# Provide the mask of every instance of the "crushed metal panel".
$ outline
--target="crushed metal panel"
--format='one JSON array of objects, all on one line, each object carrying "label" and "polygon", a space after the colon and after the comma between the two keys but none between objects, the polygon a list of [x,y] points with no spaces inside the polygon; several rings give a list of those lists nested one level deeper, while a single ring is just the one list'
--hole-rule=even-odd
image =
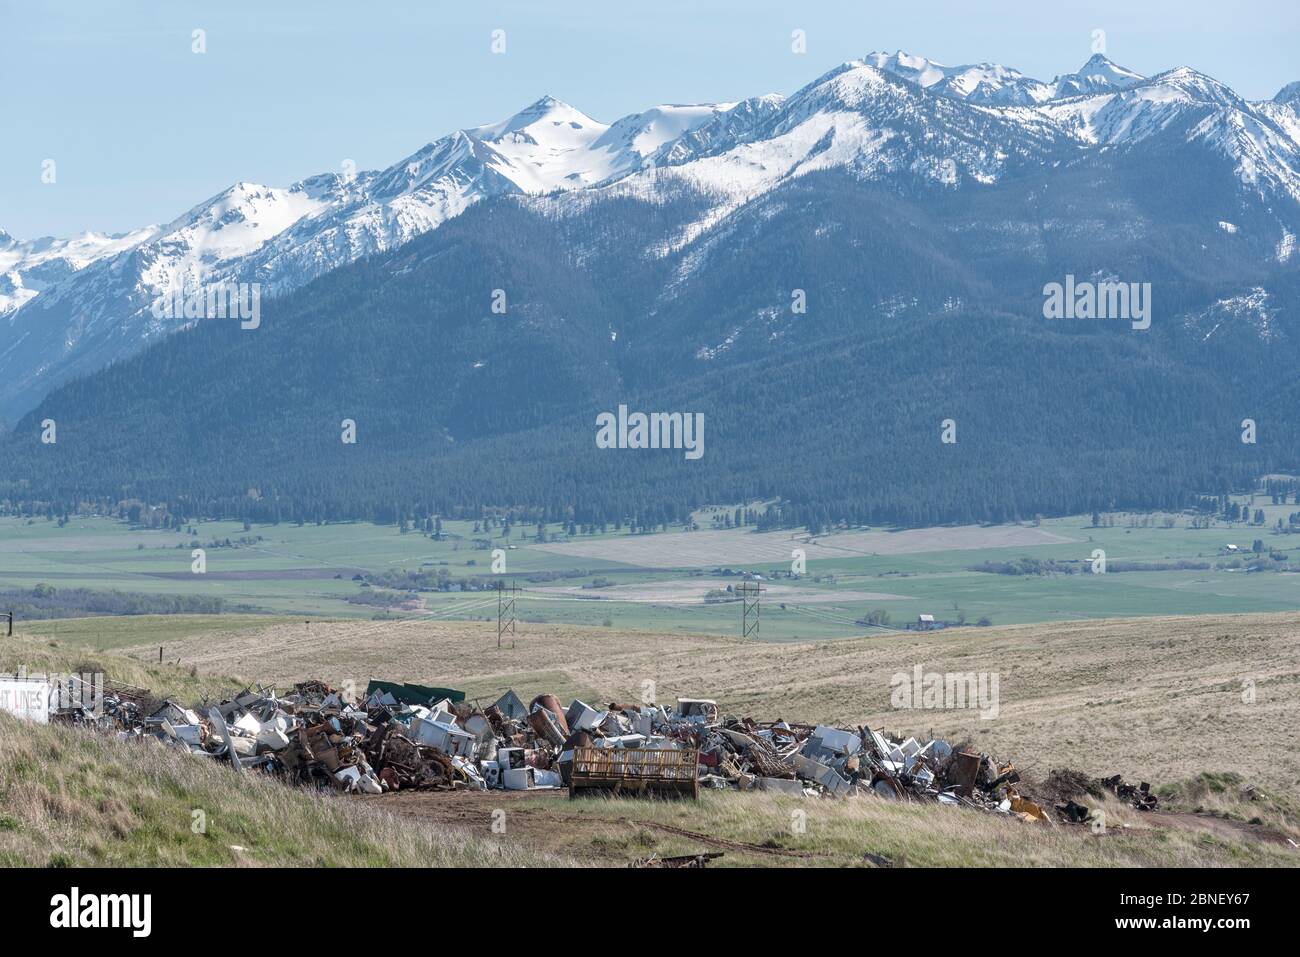
[{"label": "crushed metal panel", "polygon": [[552,714],[563,735],[567,738],[570,734],[571,730],[568,724],[566,712],[562,708],[558,699],[552,694],[541,694],[534,698],[529,707],[530,712],[540,706]]},{"label": "crushed metal panel", "polygon": [[570,707],[567,717],[567,723],[572,731],[590,731],[598,727],[604,722],[608,712],[596,710],[580,700],[575,700]]},{"label": "crushed metal panel", "polygon": [[849,782],[834,769],[801,754],[796,754],[791,756],[791,761],[799,773],[825,787],[831,794],[836,796],[846,793],[850,786]]},{"label": "crushed metal panel", "polygon": [[715,700],[709,699],[678,698],[676,712],[683,717],[701,720],[707,723],[716,723],[719,718],[718,706]]},{"label": "crushed metal panel", "polygon": [[257,735],[256,740],[257,746],[265,750],[276,751],[282,750],[288,747],[290,743],[288,736],[285,732],[274,727],[270,727],[265,729]]},{"label": "crushed metal panel", "polygon": [[953,753],[949,762],[945,776],[945,787],[957,787],[957,793],[969,798],[973,793],[981,762],[981,755],[958,751]]},{"label": "crushed metal panel", "polygon": [[799,797],[805,797],[803,784],[797,780],[793,779],[766,777],[759,777],[754,781],[759,790],[769,791]]},{"label": "crushed metal panel", "polygon": [[223,739],[227,750],[227,754],[233,768],[238,771],[242,769],[240,758],[236,751],[228,728],[225,721],[217,707],[212,707],[209,711],[209,718]]},{"label": "crushed metal panel", "polygon": [[202,727],[198,724],[185,724],[171,725],[169,724],[175,737],[187,744],[193,747],[200,747],[202,743]]},{"label": "crushed metal panel", "polygon": [[192,725],[197,725],[201,722],[198,714],[190,709],[184,708],[172,700],[167,700],[147,717],[159,721],[166,720],[174,726],[183,724]]},{"label": "crushed metal panel", "polygon": [[539,705],[528,716],[529,723],[535,733],[554,746],[560,747],[564,745],[566,736],[561,730],[560,725],[553,714],[544,707]]},{"label": "crushed metal panel", "polygon": [[464,722],[464,730],[475,737],[475,750],[482,757],[486,757],[495,750],[495,736],[491,723],[484,714],[474,714]]},{"label": "crushed metal panel", "polygon": [[233,723],[233,728],[252,736],[260,734],[263,728],[262,723],[252,713],[246,713]]},{"label": "crushed metal panel", "polygon": [[494,704],[505,716],[513,720],[523,720],[528,716],[529,712],[515,692],[511,689],[505,692]]},{"label": "crushed metal panel", "polygon": [[861,739],[857,734],[828,726],[818,725],[813,732],[813,736],[821,739],[821,748],[840,754],[852,754],[860,750],[862,745]]}]

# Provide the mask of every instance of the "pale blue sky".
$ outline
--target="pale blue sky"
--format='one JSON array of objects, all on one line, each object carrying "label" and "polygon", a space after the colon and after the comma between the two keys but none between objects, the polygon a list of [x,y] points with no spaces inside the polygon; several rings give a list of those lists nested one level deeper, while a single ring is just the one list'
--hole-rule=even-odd
[{"label": "pale blue sky", "polygon": [[[1241,0],[1231,4],[1177,0],[1012,0],[891,4],[876,1],[778,3],[765,0],[658,0],[648,3],[505,0],[399,2],[316,0],[0,0],[0,84],[6,105],[0,164],[0,228],[20,238],[128,228],[170,219],[237,180],[283,185],[354,159],[360,169],[388,166],[446,131],[501,120],[547,92],[606,122],[661,102],[724,101],[767,92],[789,93],[836,64],[874,50],[902,49],[947,63],[997,61],[1043,79],[1075,70],[1089,57],[1093,29],[1106,30],[1108,54],[1117,62],[1148,75],[1178,65],[1190,65],[1227,83],[1249,99],[1266,99],[1300,74],[1300,4],[1293,0]],[[490,53],[491,30],[506,30],[507,54]],[[790,32],[807,31],[807,54],[790,53]],[[207,53],[191,53],[191,30],[206,29]],[[41,162],[56,159],[57,183],[41,184]]]}]

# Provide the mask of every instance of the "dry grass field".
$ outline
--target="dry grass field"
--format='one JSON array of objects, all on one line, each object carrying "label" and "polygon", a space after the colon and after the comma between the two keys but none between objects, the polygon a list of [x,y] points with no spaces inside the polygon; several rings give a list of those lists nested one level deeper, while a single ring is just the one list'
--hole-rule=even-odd
[{"label": "dry grass field", "polygon": [[[653,681],[659,701],[682,696],[714,696],[730,714],[880,727],[904,732],[971,740],[981,748],[1041,774],[1061,766],[1158,782],[1190,778],[1202,770],[1233,771],[1277,789],[1300,790],[1300,753],[1283,743],[1300,739],[1300,616],[1288,614],[1090,621],[894,634],[812,643],[753,643],[713,636],[663,635],[566,626],[520,626],[514,648],[497,649],[494,623],[311,622],[207,633],[167,644],[167,656],[203,672],[283,684],[311,676],[338,683],[384,677],[457,687],[487,699],[512,686],[525,700],[540,691],[589,696],[594,702],[638,698],[645,680]],[[897,711],[890,707],[891,676],[920,666],[927,672],[998,673],[999,716],[984,720],[976,709]],[[134,652],[146,661],[157,647],[141,647]]]},{"label": "dry grass field", "polygon": [[[1286,614],[1094,621],[884,635],[816,643],[770,644],[707,636],[664,635],[562,626],[521,626],[513,648],[497,649],[494,625],[473,623],[299,622],[260,626],[252,619],[167,640],[166,658],[180,667],[156,666],[157,644],[98,653],[110,668],[123,667],[163,691],[169,675],[192,691],[238,680],[279,684],[314,676],[336,683],[380,677],[452,685],[486,701],[511,686],[525,699],[544,690],[597,702],[635,697],[652,680],[659,700],[701,695],[714,697],[734,715],[871,726],[962,741],[1016,763],[1031,783],[1062,767],[1150,782],[1161,789],[1168,813],[1143,815],[1109,802],[1107,835],[1090,835],[1085,828],[1042,828],[971,812],[925,806],[898,806],[870,797],[852,801],[803,801],[758,794],[706,793],[700,804],[599,800],[571,803],[557,796],[440,793],[387,795],[367,802],[434,827],[465,830],[469,838],[489,840],[492,809],[507,809],[508,835],[529,853],[605,863],[718,849],[734,864],[1062,864],[1143,866],[1157,864],[1297,864],[1300,854],[1286,839],[1300,839],[1300,813],[1293,797],[1300,782],[1300,757],[1291,746],[1300,731],[1300,615]],[[998,673],[999,714],[984,720],[976,710],[894,710],[890,704],[890,677],[919,665],[927,672]],[[52,651],[34,623],[0,655],[1,668],[27,655],[95,657],[63,631]],[[805,831],[791,829],[794,811],[805,813]]]}]

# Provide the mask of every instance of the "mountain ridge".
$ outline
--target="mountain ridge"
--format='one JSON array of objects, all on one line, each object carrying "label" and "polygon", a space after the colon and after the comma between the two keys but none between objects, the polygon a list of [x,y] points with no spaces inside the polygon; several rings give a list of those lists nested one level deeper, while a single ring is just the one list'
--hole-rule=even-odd
[{"label": "mountain ridge", "polygon": [[[257,282],[267,295],[283,295],[344,264],[392,250],[462,214],[478,201],[508,194],[531,196],[577,191],[639,193],[647,176],[668,176],[717,200],[671,242],[680,247],[787,178],[835,166],[865,177],[904,176],[938,190],[990,186],[1011,168],[1076,161],[1090,150],[1160,143],[1175,149],[1179,137],[1200,138],[1233,162],[1243,186],[1268,203],[1300,204],[1300,124],[1295,97],[1252,105],[1205,75],[1180,67],[1147,79],[1096,54],[1078,71],[1044,83],[997,64],[950,67],[899,52],[843,63],[788,97],[767,95],[725,104],[663,105],[604,124],[547,94],[505,120],[441,136],[384,170],[318,174],[283,188],[238,182],[162,226],[145,228],[104,242],[0,243],[0,418],[16,419],[62,382],[97,370],[185,326],[151,315],[151,303],[181,288],[216,282]],[[1298,227],[1287,219],[1273,241],[1280,257]]]},{"label": "mountain ridge", "polygon": [[[1256,202],[1214,140],[1172,126],[1153,134],[1160,149],[1086,149],[1070,136],[1024,137],[1025,160],[979,164],[979,137],[1006,122],[858,65],[821,78],[764,116],[749,140],[714,151],[707,135],[696,159],[640,172],[597,189],[491,196],[406,244],[341,267],[266,303],[259,329],[206,321],[47,396],[4,442],[0,497],[58,513],[77,501],[163,503],[172,514],[299,520],[478,514],[483,507],[642,527],[680,520],[700,503],[780,500],[783,524],[995,522],[1098,509],[1180,508],[1296,466],[1293,367],[1300,359],[1300,273],[1275,253],[1284,222],[1295,233],[1295,212]],[[620,406],[704,413],[708,452],[696,463],[669,452],[600,452],[593,443],[595,416]],[[1091,283],[1151,282],[1156,308],[1149,331],[1134,333],[1129,323],[1048,321],[1043,314],[1043,286],[1070,275]],[[962,141],[949,182],[908,161],[907,141],[925,132]],[[722,195],[709,164],[747,167]],[[1260,422],[1259,445],[1240,442],[1242,417]],[[38,442],[46,417],[59,423],[57,446]],[[338,441],[344,417],[358,423],[356,446]],[[940,443],[941,422],[958,422],[960,442]],[[880,147],[868,155],[853,147],[855,136]],[[509,306],[491,308],[496,288]]]}]

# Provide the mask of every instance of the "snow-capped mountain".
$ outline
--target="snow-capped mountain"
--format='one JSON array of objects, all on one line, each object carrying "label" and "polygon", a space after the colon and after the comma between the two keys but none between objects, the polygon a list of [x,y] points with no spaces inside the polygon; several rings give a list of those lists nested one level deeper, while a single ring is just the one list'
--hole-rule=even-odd
[{"label": "snow-capped mountain", "polygon": [[1272,100],[1253,104],[1255,110],[1273,121],[1296,143],[1300,145],[1300,81],[1286,85]]},{"label": "snow-capped mountain", "polygon": [[1093,55],[1077,72],[1057,77],[1051,85],[1053,99],[1079,95],[1087,95],[1110,92],[1124,89],[1142,81],[1142,75],[1118,65],[1101,53]]},{"label": "snow-capped mountain", "polygon": [[1040,102],[1053,98],[1052,86],[1027,76],[1014,69],[991,63],[956,66],[947,66],[920,56],[912,56],[898,50],[895,54],[877,52],[869,54],[864,60],[867,65],[892,74],[928,90],[977,103],[996,105],[1020,105]]},{"label": "snow-capped mountain", "polygon": [[1044,82],[1002,65],[989,63],[955,66],[947,66],[925,58],[898,51],[893,54],[878,52],[870,54],[863,60],[866,64],[914,83],[930,91],[985,105],[1000,106],[1036,104],[1075,95],[1098,93],[1122,89],[1142,80],[1143,76],[1114,63],[1101,54],[1095,54],[1077,72],[1059,76],[1050,82]]},{"label": "snow-capped mountain", "polygon": [[0,319],[15,311],[45,290],[97,259],[109,256],[133,247],[157,235],[158,227],[146,227],[129,233],[114,235],[90,232],[68,239],[42,238],[21,243],[0,229]]},{"label": "snow-capped mountain", "polygon": [[390,249],[447,221],[482,199],[507,193],[536,194],[579,189],[616,179],[643,167],[663,145],[731,112],[737,104],[656,107],[606,125],[547,95],[503,122],[451,134],[432,143],[384,171],[360,174],[349,184],[334,176],[340,190],[339,199],[318,213],[305,216],[248,257],[228,262],[221,275],[261,282],[271,294],[292,289],[348,261]]},{"label": "snow-capped mountain", "polygon": [[[590,187],[639,169],[664,145],[730,112],[736,104],[657,107],[606,125],[547,95],[503,122],[451,133],[382,171],[321,174],[284,188],[240,182],[169,223],[118,237],[85,236],[76,240],[21,243],[6,236],[0,242],[0,317],[8,313],[8,324],[0,328],[0,417],[19,414],[60,382],[106,365],[185,325],[185,321],[153,315],[154,302],[208,282],[260,282],[264,296],[287,292],[343,264],[393,248],[463,212],[473,203],[504,193],[537,194]],[[762,114],[745,107],[736,126]]]},{"label": "snow-capped mountain", "polygon": [[1183,143],[1204,145],[1232,164],[1243,186],[1266,198],[1277,193],[1300,204],[1300,141],[1296,137],[1294,124],[1286,122],[1282,110],[1268,111],[1247,102],[1223,84],[1188,67],[1179,67],[1112,92],[1067,98],[1038,106],[1036,110],[1089,145],[1130,147],[1164,135]]},{"label": "snow-capped mountain", "polygon": [[646,195],[656,182],[677,184],[703,199],[699,219],[682,224],[672,249],[693,243],[746,204],[785,181],[817,171],[840,168],[863,180],[895,180],[912,188],[943,190],[988,188],[1024,170],[1053,170],[1107,150],[1162,151],[1193,147],[1223,159],[1246,194],[1262,202],[1280,221],[1276,243],[1300,231],[1293,214],[1300,202],[1300,84],[1291,84],[1269,103],[1249,103],[1215,80],[1182,66],[1147,79],[1097,54],[1077,71],[1043,82],[996,63],[950,67],[901,52],[874,53],[831,70],[787,98],[768,94],[733,103],[659,106],[605,124],[548,95],[503,121],[445,135],[384,170],[319,174],[285,188],[240,182],[169,223],[120,235],[20,242],[0,232],[0,417],[12,420],[60,383],[133,353],[186,323],[153,315],[156,300],[206,282],[258,282],[268,295],[284,294],[346,263],[395,248],[492,197]]},{"label": "snow-capped mountain", "polygon": [[[685,224],[672,250],[692,241],[739,207],[788,179],[831,168],[846,169],[862,179],[903,177],[938,187],[957,187],[961,182],[994,183],[1008,170],[1044,162],[1064,149],[1073,150],[1078,147],[1046,120],[1029,114],[1010,117],[996,110],[973,109],[948,97],[928,95],[924,88],[858,60],[844,63],[782,101],[766,100],[754,106],[755,121],[727,136],[708,136],[709,126],[678,140],[664,156],[672,163],[654,171],[656,181],[682,184],[712,198],[712,205],[698,221]],[[648,174],[640,172],[606,188],[645,192]]]}]

